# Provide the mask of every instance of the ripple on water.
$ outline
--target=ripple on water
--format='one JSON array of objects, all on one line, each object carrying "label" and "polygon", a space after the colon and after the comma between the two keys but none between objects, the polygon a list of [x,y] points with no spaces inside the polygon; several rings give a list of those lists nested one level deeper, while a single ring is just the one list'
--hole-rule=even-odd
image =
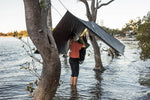
[{"label": "ripple on water", "polygon": [[[118,59],[113,59],[112,61],[111,57],[107,56],[107,52],[102,52],[102,61],[104,66],[106,70],[102,73],[97,73],[93,72],[94,64],[93,50],[91,46],[87,52],[92,54],[86,55],[86,57],[84,63],[80,65],[80,71],[78,80],[78,84],[76,88],[72,88],[70,85],[70,74],[71,76],[70,64],[66,65],[62,62],[62,67],[60,79],[62,84],[58,87],[54,100],[111,100],[115,99],[120,100],[146,100],[150,99],[149,94],[150,87],[146,85],[146,86],[139,83],[139,80],[142,80],[142,82],[148,82],[150,70],[150,62],[149,60],[144,62],[139,59],[139,56],[138,51],[135,46],[131,42],[131,46],[129,42],[126,45],[124,56],[119,57]],[[26,61],[30,61],[32,60],[28,57],[27,57],[26,53],[21,46],[23,45],[17,40],[13,38],[1,38],[0,41],[0,100],[32,100],[32,98],[28,96],[29,94],[28,92],[24,91],[28,83],[36,79],[36,77],[34,77],[24,70],[20,70],[20,65],[23,65]],[[64,58],[60,57],[63,62]],[[41,71],[40,67],[39,69],[39,73]]]}]

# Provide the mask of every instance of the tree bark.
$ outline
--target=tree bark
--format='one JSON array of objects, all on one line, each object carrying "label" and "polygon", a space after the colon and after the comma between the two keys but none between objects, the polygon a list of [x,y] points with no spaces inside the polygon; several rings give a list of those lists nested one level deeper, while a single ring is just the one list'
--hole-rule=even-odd
[{"label": "tree bark", "polygon": [[104,69],[104,68],[102,64],[101,57],[100,49],[97,43],[95,36],[89,31],[89,34],[90,40],[94,49],[94,52],[95,64],[94,70],[98,71],[96,70],[100,71],[103,71]]},{"label": "tree bark", "polygon": [[[97,16],[97,10],[103,6],[105,6],[109,4],[115,0],[110,0],[109,2],[100,4],[101,2],[101,0],[95,0],[97,1],[93,0],[91,2],[91,10],[90,10],[88,2],[87,1],[89,0],[79,0],[84,3],[86,8],[86,14],[89,21],[94,21],[95,23]],[[101,59],[101,55],[100,50],[94,35],[93,36],[92,32],[89,31],[89,34],[92,45],[94,49],[95,64],[95,66],[94,70],[98,70],[103,71],[104,69]]]},{"label": "tree bark", "polygon": [[[47,21],[48,27],[51,31],[53,27],[52,26],[52,19],[51,6],[51,2],[50,5],[49,6],[47,19],[49,21]],[[48,1],[50,2],[52,1],[50,0]]]},{"label": "tree bark", "polygon": [[30,37],[34,44],[38,50],[43,60],[43,65],[42,69],[41,78],[38,84],[38,86],[34,94],[34,100],[51,100],[55,94],[57,87],[59,84],[60,75],[61,67],[59,56],[54,39],[53,38],[51,30],[48,29],[47,24],[47,17],[48,11],[47,9],[48,5],[46,0],[44,1],[45,3],[45,7],[41,8],[40,5],[39,0],[24,0],[25,11],[26,21],[27,30]]}]

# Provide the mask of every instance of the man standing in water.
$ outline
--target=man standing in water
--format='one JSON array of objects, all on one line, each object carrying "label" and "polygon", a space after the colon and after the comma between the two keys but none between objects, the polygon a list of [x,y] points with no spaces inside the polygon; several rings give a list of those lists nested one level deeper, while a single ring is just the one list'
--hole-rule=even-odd
[{"label": "man standing in water", "polygon": [[70,51],[69,55],[70,57],[69,62],[71,66],[71,70],[72,72],[70,80],[70,84],[75,86],[77,83],[77,81],[79,73],[79,59],[80,55],[79,50],[80,52],[81,48],[85,48],[86,46],[85,47],[85,43],[82,38],[81,36],[80,38],[81,40],[83,44],[82,44],[77,41],[77,37],[75,36],[71,39],[70,44]]}]

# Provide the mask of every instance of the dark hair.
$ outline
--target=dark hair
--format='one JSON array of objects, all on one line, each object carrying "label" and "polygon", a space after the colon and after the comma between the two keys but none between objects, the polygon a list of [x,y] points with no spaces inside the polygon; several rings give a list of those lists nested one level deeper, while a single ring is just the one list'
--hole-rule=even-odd
[{"label": "dark hair", "polygon": [[76,35],[75,34],[71,34],[69,37],[69,39],[73,39]]}]

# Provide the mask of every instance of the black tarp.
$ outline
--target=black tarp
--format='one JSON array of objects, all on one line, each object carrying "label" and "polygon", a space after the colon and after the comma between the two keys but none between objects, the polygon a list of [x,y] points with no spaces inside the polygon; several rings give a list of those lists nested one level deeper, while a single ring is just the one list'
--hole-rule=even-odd
[{"label": "black tarp", "polygon": [[71,36],[73,36],[75,34],[79,36],[83,32],[85,28],[89,29],[91,32],[101,39],[101,40],[112,48],[121,53],[122,55],[124,52],[124,50],[125,46],[119,41],[112,36],[108,33],[101,27],[94,22],[92,21],[85,21],[80,19],[76,17],[68,11],[66,13],[58,24],[53,31],[53,35],[58,49],[59,53],[65,54],[67,51],[69,47],[69,43],[68,43]]}]

